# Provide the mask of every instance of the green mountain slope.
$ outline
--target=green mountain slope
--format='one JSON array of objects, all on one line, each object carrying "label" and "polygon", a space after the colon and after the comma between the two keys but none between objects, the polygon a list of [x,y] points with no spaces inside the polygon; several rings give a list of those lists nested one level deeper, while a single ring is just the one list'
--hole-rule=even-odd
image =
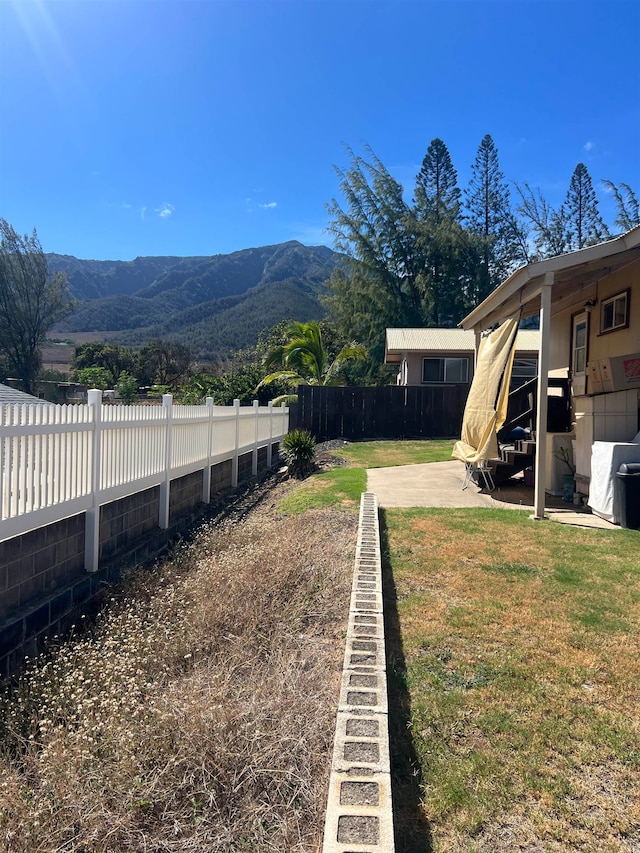
[{"label": "green mountain slope", "polygon": [[48,256],[51,268],[66,270],[72,292],[79,301],[77,310],[58,327],[57,332],[121,332],[118,341],[136,346],[155,337],[169,338],[188,344],[197,358],[211,357],[254,344],[260,332],[285,319],[294,318],[301,321],[322,318],[324,314],[319,298],[339,256],[326,247],[306,247],[294,241],[283,244],[249,249],[227,255],[186,258],[138,258],[131,262],[85,261],[62,255]]}]

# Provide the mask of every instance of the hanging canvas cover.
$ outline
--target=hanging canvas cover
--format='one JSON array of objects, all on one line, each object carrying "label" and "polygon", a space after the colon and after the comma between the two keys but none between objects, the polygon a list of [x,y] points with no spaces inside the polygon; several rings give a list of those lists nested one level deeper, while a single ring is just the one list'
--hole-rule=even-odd
[{"label": "hanging canvas cover", "polygon": [[451,456],[464,462],[477,463],[498,456],[497,433],[506,419],[510,379],[515,351],[515,342],[519,320],[517,315],[501,324],[498,328],[480,342],[476,367],[463,418],[461,439],[455,445]]}]

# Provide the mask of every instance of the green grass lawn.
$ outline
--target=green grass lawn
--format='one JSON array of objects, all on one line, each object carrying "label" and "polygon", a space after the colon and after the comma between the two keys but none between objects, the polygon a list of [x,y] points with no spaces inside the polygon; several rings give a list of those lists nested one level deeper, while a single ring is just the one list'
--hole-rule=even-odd
[{"label": "green grass lawn", "polygon": [[[408,725],[420,782],[423,816],[430,825],[433,853],[505,853],[516,850],[630,853],[640,848],[640,724],[637,709],[640,678],[640,532],[588,530],[550,523],[533,523],[522,513],[500,510],[391,510],[382,513],[388,539],[388,566],[396,588],[401,669],[391,681],[404,686]],[[423,839],[405,843],[405,853],[428,850]]]},{"label": "green grass lawn", "polygon": [[441,461],[450,461],[454,440],[408,440],[406,441],[372,441],[351,443],[334,454],[345,459],[352,466],[367,468],[389,467],[401,465],[426,463]]},{"label": "green grass lawn", "polygon": [[350,443],[342,449],[335,451],[334,455],[347,461],[347,467],[340,467],[324,473],[315,474],[305,480],[297,490],[289,495],[281,504],[281,510],[288,513],[298,513],[313,507],[325,507],[339,505],[352,508],[358,506],[362,492],[366,491],[366,468],[384,467],[450,460],[453,440],[426,440],[424,441],[377,441]]}]

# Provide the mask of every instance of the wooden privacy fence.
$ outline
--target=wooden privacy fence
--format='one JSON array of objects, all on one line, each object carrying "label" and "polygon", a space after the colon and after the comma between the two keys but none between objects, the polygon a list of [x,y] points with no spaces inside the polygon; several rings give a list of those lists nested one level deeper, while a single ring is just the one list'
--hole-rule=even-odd
[{"label": "wooden privacy fence", "polygon": [[377,438],[417,438],[454,437],[460,435],[463,414],[469,388],[466,384],[440,387],[398,386],[371,387],[346,387],[298,386],[298,403],[292,406],[290,428],[309,429],[319,441],[342,437],[352,441]]},{"label": "wooden privacy fence", "polygon": [[86,513],[86,568],[90,571],[97,569],[99,506],[154,486],[160,486],[159,526],[165,530],[169,523],[169,482],[190,473],[202,471],[202,501],[209,503],[211,468],[218,462],[232,460],[232,485],[238,485],[238,457],[252,451],[252,473],[257,471],[258,450],[266,447],[268,467],[271,463],[272,444],[279,442],[288,430],[289,409],[265,406],[240,407],[239,401],[228,407],[214,406],[210,397],[204,406],[173,406],[171,395],[164,395],[162,407],[102,406],[101,391],[91,390],[87,405],[12,404],[0,406],[0,542],[82,512]]}]

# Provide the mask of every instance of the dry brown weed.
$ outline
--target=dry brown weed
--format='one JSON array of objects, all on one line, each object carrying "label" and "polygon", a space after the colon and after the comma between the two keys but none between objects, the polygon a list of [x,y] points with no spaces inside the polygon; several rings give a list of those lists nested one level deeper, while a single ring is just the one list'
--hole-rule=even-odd
[{"label": "dry brown weed", "polygon": [[276,518],[273,511],[256,511],[241,523],[209,524],[191,543],[153,571],[136,571],[117,591],[91,631],[36,662],[2,704],[0,848],[8,853],[106,853],[110,851],[317,851],[322,828],[356,528],[356,516],[326,509],[293,518]]}]

